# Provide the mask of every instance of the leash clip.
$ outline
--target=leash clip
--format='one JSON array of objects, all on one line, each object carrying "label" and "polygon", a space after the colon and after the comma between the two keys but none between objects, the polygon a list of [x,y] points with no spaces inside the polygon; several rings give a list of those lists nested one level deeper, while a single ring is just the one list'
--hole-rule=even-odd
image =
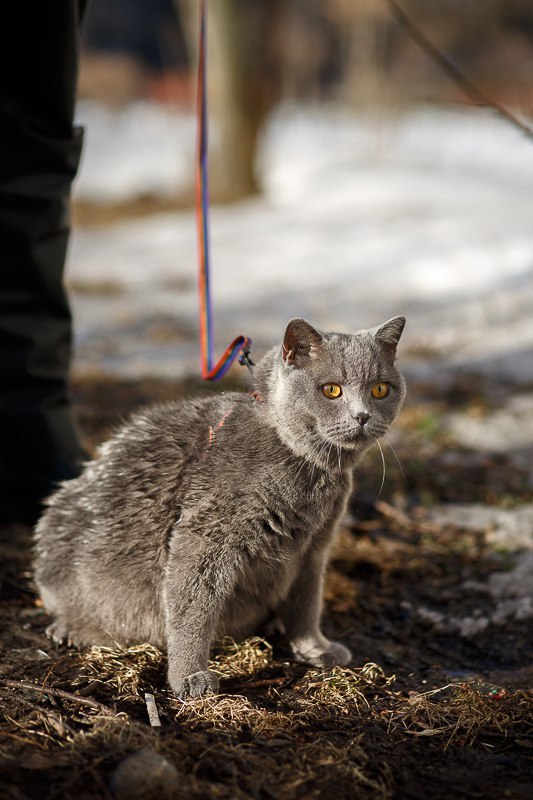
[{"label": "leash clip", "polygon": [[250,356],[250,351],[251,341],[247,340],[245,344],[241,350],[239,356],[238,361],[241,366],[246,366],[252,374],[252,370],[255,365],[253,361]]}]

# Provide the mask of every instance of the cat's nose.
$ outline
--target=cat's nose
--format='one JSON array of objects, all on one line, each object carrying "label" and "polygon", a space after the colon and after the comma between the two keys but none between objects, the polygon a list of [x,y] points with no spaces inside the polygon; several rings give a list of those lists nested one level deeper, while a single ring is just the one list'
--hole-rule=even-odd
[{"label": "cat's nose", "polygon": [[366,412],[359,412],[355,417],[356,421],[358,422],[361,427],[364,427],[370,418],[370,414]]}]

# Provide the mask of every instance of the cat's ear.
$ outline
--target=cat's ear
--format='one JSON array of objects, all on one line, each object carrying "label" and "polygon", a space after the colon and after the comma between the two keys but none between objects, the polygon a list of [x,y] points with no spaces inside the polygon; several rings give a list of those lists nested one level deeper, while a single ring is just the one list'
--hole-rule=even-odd
[{"label": "cat's ear", "polygon": [[322,335],[316,330],[305,320],[301,318],[293,318],[288,323],[285,331],[282,346],[282,357],[284,362],[290,366],[301,367],[306,365],[310,359],[315,357],[319,346],[322,341]]},{"label": "cat's ear", "polygon": [[404,316],[397,316],[390,319],[386,322],[373,330],[375,339],[388,351],[394,356],[400,339],[405,326],[406,320]]}]

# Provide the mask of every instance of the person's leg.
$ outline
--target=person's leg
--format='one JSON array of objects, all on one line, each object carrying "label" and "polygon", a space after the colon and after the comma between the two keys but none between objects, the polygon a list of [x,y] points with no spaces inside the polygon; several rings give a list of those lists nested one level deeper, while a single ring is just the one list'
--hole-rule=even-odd
[{"label": "person's leg", "polygon": [[71,316],[62,280],[69,230],[69,203],[71,183],[78,166],[82,140],[81,131],[73,129],[78,54],[79,12],[76,0],[56,0],[49,2],[12,3],[0,12],[0,256],[0,519],[33,521],[39,512],[42,499],[51,492],[58,481],[76,475],[84,454],[72,416],[67,387],[71,348]]}]

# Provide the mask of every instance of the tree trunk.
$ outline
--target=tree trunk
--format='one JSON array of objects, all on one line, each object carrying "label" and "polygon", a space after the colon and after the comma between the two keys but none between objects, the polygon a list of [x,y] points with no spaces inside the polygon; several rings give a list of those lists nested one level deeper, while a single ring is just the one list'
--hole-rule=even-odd
[{"label": "tree trunk", "polygon": [[[255,170],[255,160],[259,131],[266,117],[279,97],[281,83],[278,69],[271,55],[270,42],[280,15],[281,0],[212,0],[208,5],[207,58],[207,84],[209,117],[212,122],[210,141],[210,165],[211,195],[215,201],[231,201],[257,192],[259,188]],[[190,42],[196,42],[189,50],[196,55],[198,31],[198,0],[182,0],[178,6],[186,12]]]}]

